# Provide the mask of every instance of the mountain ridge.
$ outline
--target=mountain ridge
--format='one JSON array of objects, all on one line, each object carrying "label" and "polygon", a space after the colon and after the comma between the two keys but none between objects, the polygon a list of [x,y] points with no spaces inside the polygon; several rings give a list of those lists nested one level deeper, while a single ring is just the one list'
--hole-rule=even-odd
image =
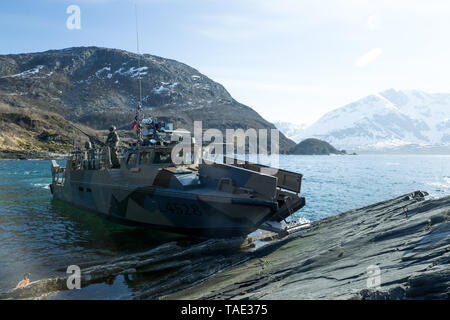
[{"label": "mountain ridge", "polygon": [[[75,47],[31,53],[0,55],[0,103],[17,112],[30,109],[63,115],[67,121],[84,125],[96,130],[105,130],[112,124],[123,130],[130,130],[139,99],[138,78],[142,79],[142,98],[144,114],[174,123],[174,127],[192,130],[194,120],[203,120],[203,128],[232,129],[275,129],[274,125],[263,118],[253,109],[235,100],[222,85],[205,76],[196,69],[178,61],[148,54],[138,55],[124,50],[89,46],[91,47]],[[280,132],[280,152],[286,152],[296,144]]]},{"label": "mountain ridge", "polygon": [[[428,146],[450,146],[450,94],[440,93],[428,93],[417,90],[401,90],[389,89],[370,95],[331,111],[322,116],[319,120],[305,129],[294,132],[289,132],[288,136],[294,138],[295,142],[311,137],[326,141],[338,148],[357,151],[366,150],[377,150],[397,148],[409,145]],[[279,126],[280,130],[287,133],[286,129]]]}]

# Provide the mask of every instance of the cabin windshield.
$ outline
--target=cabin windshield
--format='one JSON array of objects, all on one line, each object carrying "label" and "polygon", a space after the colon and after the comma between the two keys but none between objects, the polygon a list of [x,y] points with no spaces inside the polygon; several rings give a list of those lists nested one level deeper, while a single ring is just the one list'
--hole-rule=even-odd
[{"label": "cabin windshield", "polygon": [[156,164],[167,163],[171,163],[171,156],[170,152],[156,152],[155,154],[154,163]]},{"label": "cabin windshield", "polygon": [[130,166],[136,166],[137,164],[137,155],[136,153],[132,153],[128,156],[127,165]]},{"label": "cabin windshield", "polygon": [[140,154],[140,158],[139,163],[145,165],[151,165],[153,162],[152,155],[153,157],[153,152],[141,152]]}]

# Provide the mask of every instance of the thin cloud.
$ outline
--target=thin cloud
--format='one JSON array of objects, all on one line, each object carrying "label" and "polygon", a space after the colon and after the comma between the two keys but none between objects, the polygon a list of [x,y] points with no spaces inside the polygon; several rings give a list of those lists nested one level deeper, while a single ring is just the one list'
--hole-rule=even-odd
[{"label": "thin cloud", "polygon": [[382,53],[382,49],[380,48],[374,48],[369,51],[357,59],[356,64],[355,62],[356,67],[360,68],[363,67],[377,59],[381,54]]}]

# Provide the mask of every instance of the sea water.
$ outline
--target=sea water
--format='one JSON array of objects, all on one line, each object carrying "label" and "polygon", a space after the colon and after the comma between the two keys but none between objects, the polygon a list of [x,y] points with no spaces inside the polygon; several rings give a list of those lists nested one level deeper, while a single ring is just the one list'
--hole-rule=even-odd
[{"label": "sea water", "polygon": [[[146,250],[156,247],[167,240],[150,230],[127,227],[113,223],[96,215],[86,212],[52,199],[48,185],[51,181],[50,161],[0,161],[0,291],[5,291],[15,287],[25,273],[31,273],[31,280],[43,279],[53,276],[71,264],[105,260],[118,255]],[[349,156],[305,156],[281,155],[279,162],[280,168],[304,174],[301,195],[306,198],[306,206],[294,214],[298,218],[304,218],[314,221],[342,212],[392,198],[416,190],[427,191],[431,197],[441,197],[450,195],[450,155],[371,155]],[[64,293],[57,298],[129,298],[130,287],[120,279],[109,285],[94,285],[80,293]]]}]

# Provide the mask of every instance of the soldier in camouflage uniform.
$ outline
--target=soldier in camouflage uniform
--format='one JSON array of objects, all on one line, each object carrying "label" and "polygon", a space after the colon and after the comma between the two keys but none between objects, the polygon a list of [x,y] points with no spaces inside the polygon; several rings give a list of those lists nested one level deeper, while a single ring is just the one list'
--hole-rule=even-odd
[{"label": "soldier in camouflage uniform", "polygon": [[113,168],[117,168],[120,166],[118,157],[118,153],[117,149],[119,144],[119,140],[120,140],[115,126],[111,126],[110,128],[110,132],[107,137],[106,144],[110,149],[111,160]]}]

